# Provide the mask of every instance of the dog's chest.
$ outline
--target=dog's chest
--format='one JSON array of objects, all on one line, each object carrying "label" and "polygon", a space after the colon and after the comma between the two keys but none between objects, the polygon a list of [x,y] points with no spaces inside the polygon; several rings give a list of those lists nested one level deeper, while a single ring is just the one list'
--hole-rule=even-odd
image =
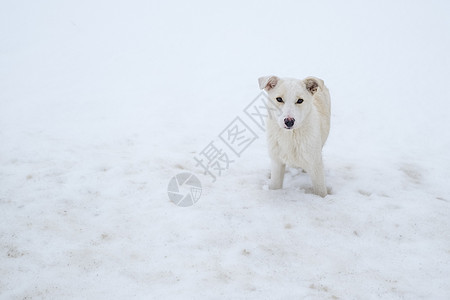
[{"label": "dog's chest", "polygon": [[281,160],[289,165],[297,167],[304,167],[307,160],[307,155],[308,151],[305,142],[296,135],[291,135],[291,137],[288,136],[281,139],[278,144],[278,155]]},{"label": "dog's chest", "polygon": [[[294,167],[304,167],[308,166],[308,162],[311,162],[311,155],[314,150],[312,146],[311,139],[307,134],[303,134],[298,131],[289,131],[282,129],[280,130],[276,130],[276,132],[269,133],[268,140],[271,155],[276,157],[284,163]],[[271,133],[274,136],[270,136]]]}]

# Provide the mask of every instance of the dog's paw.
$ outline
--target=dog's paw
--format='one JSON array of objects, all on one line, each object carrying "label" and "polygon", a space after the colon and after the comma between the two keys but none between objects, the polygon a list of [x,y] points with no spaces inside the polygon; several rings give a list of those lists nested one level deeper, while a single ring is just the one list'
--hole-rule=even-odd
[{"label": "dog's paw", "polygon": [[314,195],[315,194],[323,198],[327,196],[328,192],[327,194],[327,190],[326,188],[316,189],[315,187],[314,191]]},{"label": "dog's paw", "polygon": [[268,185],[268,188],[271,190],[281,189],[282,188],[282,184],[275,182],[276,183],[272,182]]}]

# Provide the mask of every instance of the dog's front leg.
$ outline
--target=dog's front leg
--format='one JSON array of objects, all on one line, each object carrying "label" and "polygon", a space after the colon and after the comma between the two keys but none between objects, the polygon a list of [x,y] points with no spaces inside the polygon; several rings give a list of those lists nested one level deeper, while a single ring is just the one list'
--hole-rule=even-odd
[{"label": "dog's front leg", "polygon": [[314,163],[310,169],[311,170],[307,170],[307,173],[309,173],[312,181],[314,194],[324,197],[327,195],[327,189],[325,183],[324,173],[324,169],[322,159],[323,158],[319,157],[314,161]]},{"label": "dog's front leg", "polygon": [[285,169],[285,164],[282,163],[278,161],[272,159],[271,164],[271,178],[270,180],[269,189],[278,189],[282,188],[283,184]]}]

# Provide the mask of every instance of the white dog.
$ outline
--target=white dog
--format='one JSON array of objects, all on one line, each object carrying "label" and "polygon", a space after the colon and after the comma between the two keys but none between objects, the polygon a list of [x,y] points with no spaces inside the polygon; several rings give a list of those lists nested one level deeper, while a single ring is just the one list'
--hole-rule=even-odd
[{"label": "white dog", "polygon": [[308,77],[303,80],[287,78],[280,78],[273,76],[259,77],[259,86],[266,91],[273,102],[277,105],[281,112],[279,116],[267,118],[267,135],[269,152],[271,159],[271,177],[269,189],[282,189],[286,164],[295,167],[300,167],[310,175],[312,181],[314,193],[323,197],[327,195],[322,158],[322,148],[328,137],[330,126],[330,96],[327,88],[322,80],[314,77]]}]

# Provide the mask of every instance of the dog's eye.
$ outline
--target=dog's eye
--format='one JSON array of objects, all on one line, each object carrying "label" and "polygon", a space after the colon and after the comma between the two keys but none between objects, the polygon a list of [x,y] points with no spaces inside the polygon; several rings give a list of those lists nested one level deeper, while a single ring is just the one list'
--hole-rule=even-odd
[{"label": "dog's eye", "polygon": [[281,97],[277,97],[276,100],[281,103],[283,102],[283,99]]},{"label": "dog's eye", "polygon": [[297,104],[301,104],[304,100],[300,98],[299,100],[298,98]]}]

